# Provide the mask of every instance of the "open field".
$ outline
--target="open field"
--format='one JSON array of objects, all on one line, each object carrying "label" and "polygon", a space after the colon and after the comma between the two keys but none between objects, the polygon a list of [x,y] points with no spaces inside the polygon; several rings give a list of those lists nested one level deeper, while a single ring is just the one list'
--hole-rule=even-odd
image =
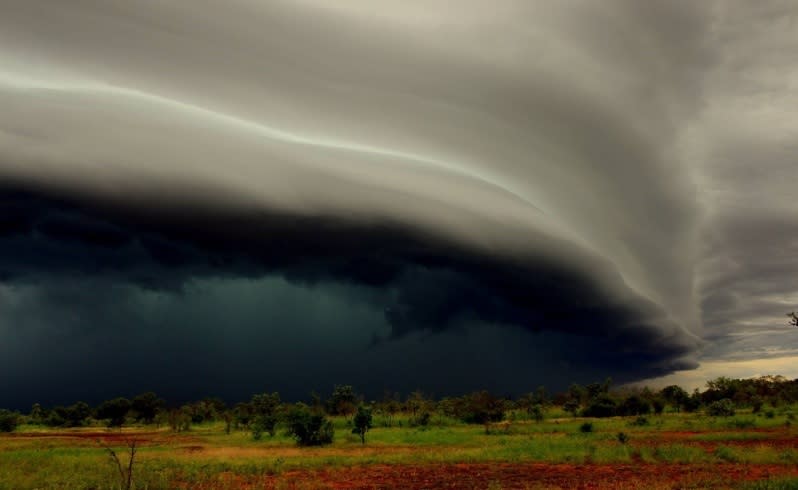
[{"label": "open field", "polygon": [[[190,432],[174,433],[165,428],[137,427],[114,430],[97,427],[74,429],[46,429],[24,425],[14,433],[0,436],[0,489],[105,489],[124,488],[119,472],[104,445],[114,448],[123,464],[127,462],[127,445],[134,440],[138,446],[133,472],[133,489],[156,489],[385,488],[654,488],[798,488],[798,429],[791,424],[792,413],[786,408],[771,418],[745,413],[730,417],[670,413],[646,418],[647,424],[635,417],[600,419],[568,418],[559,413],[541,423],[521,419],[493,426],[489,435],[483,427],[434,418],[427,427],[379,427],[379,421],[367,435],[365,446],[350,430],[345,419],[335,418],[335,443],[321,448],[301,448],[281,432],[256,442],[248,432],[225,433],[223,424],[196,426]],[[587,421],[593,422],[593,432],[582,432],[580,427]]]}]

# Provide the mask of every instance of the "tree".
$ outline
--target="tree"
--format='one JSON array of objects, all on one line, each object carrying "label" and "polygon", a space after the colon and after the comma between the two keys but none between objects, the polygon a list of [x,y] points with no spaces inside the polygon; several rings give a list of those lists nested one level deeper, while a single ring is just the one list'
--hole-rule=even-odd
[{"label": "tree", "polygon": [[582,415],[588,417],[610,417],[616,414],[617,405],[614,399],[606,392],[601,392],[598,396],[592,400],[588,406],[584,409]]},{"label": "tree", "polygon": [[253,423],[253,435],[257,440],[264,431],[271,436],[275,436],[275,430],[278,419],[278,413],[281,403],[280,395],[276,391],[270,394],[266,393],[253,395],[250,404],[252,408]]},{"label": "tree", "polygon": [[174,432],[179,432],[188,431],[190,428],[192,420],[191,413],[191,406],[185,405],[178,409],[174,409],[169,412],[168,421],[171,428]]},{"label": "tree", "polygon": [[623,400],[617,409],[617,413],[622,416],[647,415],[651,410],[651,404],[644,397],[633,394]]},{"label": "tree", "polygon": [[353,419],[353,426],[352,433],[357,434],[360,436],[362,444],[365,444],[365,435],[372,426],[372,409],[363,405],[360,405]]},{"label": "tree", "polygon": [[17,428],[19,420],[18,414],[4,409],[0,409],[0,432],[13,432]]},{"label": "tree", "polygon": [[789,324],[792,326],[798,327],[798,315],[796,312],[792,312],[787,314],[789,318]]},{"label": "tree", "polygon": [[358,398],[352,386],[350,385],[335,385],[333,392],[330,398],[327,402],[327,410],[330,415],[342,415],[349,416],[355,412],[357,406]]},{"label": "tree", "polygon": [[131,405],[132,410],[135,412],[135,417],[137,421],[147,424],[152,424],[158,412],[164,406],[164,401],[158,398],[154,392],[145,392],[133,398]]},{"label": "tree", "polygon": [[578,401],[574,399],[570,399],[563,404],[563,410],[570,414],[573,417],[575,417],[580,408],[580,405]]},{"label": "tree", "polygon": [[233,411],[236,430],[241,427],[248,428],[254,415],[254,408],[250,402],[240,402],[235,405]]},{"label": "tree", "polygon": [[689,394],[684,389],[677,385],[670,385],[663,388],[660,393],[667,403],[673,407],[678,413],[685,406],[689,398]]},{"label": "tree", "polygon": [[45,412],[42,407],[39,403],[34,403],[31,408],[29,417],[32,423],[36,424],[40,424],[44,422],[45,416]]},{"label": "tree", "polygon": [[109,427],[121,427],[124,423],[127,415],[131,408],[131,403],[128,399],[121,397],[103,402],[97,409],[97,418],[106,420]]},{"label": "tree", "polygon": [[464,396],[463,419],[466,423],[479,424],[485,425],[485,432],[489,433],[491,423],[500,421],[504,418],[505,408],[504,400],[497,398],[485,390],[479,392],[475,392],[465,397]]},{"label": "tree", "polygon": [[722,399],[711,403],[707,408],[707,413],[712,416],[721,416],[726,417],[733,416],[735,413],[734,405],[732,401],[727,398]]},{"label": "tree", "polygon": [[391,427],[393,422],[393,418],[401,409],[400,397],[399,393],[395,393],[387,390],[384,393],[383,399],[378,403],[378,411],[384,416],[384,426]]},{"label": "tree", "polygon": [[406,409],[411,415],[410,424],[414,426],[426,426],[429,420],[430,416],[431,401],[420,390],[416,390],[409,395],[405,403]]},{"label": "tree", "polygon": [[293,436],[299,446],[319,446],[332,443],[334,435],[334,429],[332,423],[320,412],[313,412],[303,403],[297,403],[290,408],[286,415],[287,431],[288,435]]},{"label": "tree", "polygon": [[63,410],[60,414],[65,421],[66,425],[70,427],[79,427],[85,424],[86,419],[90,417],[91,413],[91,407],[85,402],[79,401]]}]

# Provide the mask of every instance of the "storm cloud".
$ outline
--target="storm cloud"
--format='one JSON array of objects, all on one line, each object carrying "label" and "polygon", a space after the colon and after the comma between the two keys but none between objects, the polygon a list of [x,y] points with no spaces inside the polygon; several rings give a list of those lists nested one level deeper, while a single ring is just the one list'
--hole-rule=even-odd
[{"label": "storm cloud", "polygon": [[[373,394],[385,388],[454,391],[485,387],[514,393],[545,382],[557,385],[610,375],[623,382],[694,368],[703,355],[719,359],[756,320],[781,335],[775,325],[797,290],[786,278],[795,266],[796,208],[786,197],[795,176],[796,115],[784,107],[796,96],[780,75],[797,73],[789,61],[789,21],[764,30],[769,19],[795,16],[788,6],[704,2],[464,2],[387,2],[378,9],[369,2],[135,2],[5,1],[0,34],[0,337],[7,348],[3,369],[10,385],[23,388],[25,375],[61,388],[64,398],[84,379],[96,379],[97,393],[163,388],[181,398],[203,390],[240,398],[263,383],[296,395],[348,381]],[[43,357],[76,376],[73,384],[51,377],[33,361]],[[27,403],[37,396],[30,390],[0,403]],[[173,381],[145,387],[159,372],[171,373]],[[191,373],[201,373],[206,385],[187,386]],[[758,340],[751,348],[754,358],[768,347]],[[749,186],[753,174],[768,191]]]}]

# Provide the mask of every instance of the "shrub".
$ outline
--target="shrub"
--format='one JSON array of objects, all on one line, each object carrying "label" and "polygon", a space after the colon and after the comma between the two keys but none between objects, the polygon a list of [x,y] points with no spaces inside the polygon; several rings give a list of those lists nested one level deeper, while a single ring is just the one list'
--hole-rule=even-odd
[{"label": "shrub", "polygon": [[617,440],[622,444],[626,444],[629,440],[629,436],[625,433],[620,431],[617,435]]},{"label": "shrub", "polygon": [[412,417],[409,421],[410,427],[415,427],[419,426],[424,427],[428,426],[431,416],[428,411],[424,411],[420,413],[415,417]]},{"label": "shrub", "polygon": [[[372,426],[372,408],[360,405],[357,411],[353,418],[353,426],[352,433],[360,436],[362,444],[365,444],[365,435]],[[428,424],[429,415],[428,412],[424,412],[427,415],[426,420]]]},{"label": "shrub", "polygon": [[304,403],[298,403],[291,408],[286,416],[286,420],[288,428],[287,433],[295,438],[299,446],[319,446],[332,443],[334,435],[334,429],[332,423],[321,413],[312,413],[310,409]]},{"label": "shrub", "polygon": [[603,394],[594,399],[583,412],[583,416],[590,417],[613,417],[616,413],[616,403],[609,395]]},{"label": "shrub", "polygon": [[10,410],[0,409],[0,432],[13,432],[17,428],[19,421],[19,417],[17,413],[9,411]]},{"label": "shrub", "polygon": [[745,418],[743,419],[733,419],[729,424],[729,428],[743,429],[754,428],[756,425],[755,419],[751,418]]},{"label": "shrub", "polygon": [[759,396],[754,395],[756,396],[751,397],[750,401],[753,413],[759,413],[761,410],[764,403],[764,400]]},{"label": "shrub", "polygon": [[589,433],[593,432],[593,424],[590,422],[586,422],[580,425],[580,432],[585,433]]},{"label": "shrub", "polygon": [[486,391],[481,391],[472,393],[464,398],[462,418],[464,422],[472,424],[489,424],[492,422],[499,422],[504,418],[505,412],[504,400],[498,398]]},{"label": "shrub", "polygon": [[636,395],[629,395],[617,408],[618,415],[626,416],[639,415],[645,415],[651,412],[651,406],[648,401]]},{"label": "shrub", "polygon": [[124,424],[126,416],[131,408],[131,402],[125,398],[120,397],[103,402],[97,409],[97,418],[107,420],[108,427],[120,427]]},{"label": "shrub", "polygon": [[631,425],[636,426],[647,426],[649,425],[649,421],[647,417],[643,416],[638,416],[632,423]]},{"label": "shrub", "polygon": [[714,451],[714,455],[719,459],[729,462],[738,462],[739,458],[735,452],[728,446],[720,445]]},{"label": "shrub", "polygon": [[536,422],[539,423],[544,420],[544,407],[540,404],[536,404],[530,408],[530,413]]},{"label": "shrub", "polygon": [[570,414],[573,417],[575,417],[580,408],[579,402],[575,400],[567,400],[563,406],[563,410]]},{"label": "shrub", "polygon": [[725,398],[711,403],[707,408],[707,413],[712,416],[720,416],[727,417],[735,415],[735,411],[733,402],[729,398]]}]

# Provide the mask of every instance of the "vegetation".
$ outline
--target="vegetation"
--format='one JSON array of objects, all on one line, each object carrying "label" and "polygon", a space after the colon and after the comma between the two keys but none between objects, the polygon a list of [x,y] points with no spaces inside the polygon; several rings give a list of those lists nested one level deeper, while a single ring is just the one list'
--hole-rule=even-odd
[{"label": "vegetation", "polygon": [[297,403],[290,408],[286,414],[287,434],[294,437],[298,445],[303,446],[320,446],[333,443],[334,431],[333,425],[326,417],[323,413],[313,411],[302,403]]},{"label": "vegetation", "polygon": [[[381,400],[366,404],[350,385],[335,386],[328,400],[316,395],[307,403],[284,403],[278,393],[260,393],[229,408],[222,400],[212,398],[171,406],[152,393],[108,400],[94,407],[84,402],[49,408],[35,403],[25,415],[0,409],[0,431],[20,433],[0,440],[0,488],[222,488],[214,475],[230,473],[245,479],[278,477],[283,470],[309,471],[324,467],[367,466],[372,463],[413,464],[486,463],[500,461],[521,464],[525,462],[619,464],[641,461],[668,464],[770,464],[777,468],[795,468],[798,463],[797,434],[793,425],[798,408],[798,382],[777,375],[750,379],[718,378],[708,381],[705,390],[690,393],[675,385],[658,390],[626,387],[612,388],[611,381],[574,386],[551,396],[542,388],[513,399],[483,391],[437,400],[418,391],[402,399],[399,394],[387,391]],[[57,442],[38,437],[58,430]],[[295,447],[317,446],[313,453]],[[143,441],[131,449],[130,440]],[[82,434],[92,438],[83,444]]]},{"label": "vegetation", "polygon": [[360,435],[361,443],[365,445],[365,435],[372,427],[372,408],[361,405],[358,408],[353,420],[353,426],[352,433]]},{"label": "vegetation", "polygon": [[17,413],[4,409],[0,409],[0,432],[12,432],[18,427],[19,417]]}]

